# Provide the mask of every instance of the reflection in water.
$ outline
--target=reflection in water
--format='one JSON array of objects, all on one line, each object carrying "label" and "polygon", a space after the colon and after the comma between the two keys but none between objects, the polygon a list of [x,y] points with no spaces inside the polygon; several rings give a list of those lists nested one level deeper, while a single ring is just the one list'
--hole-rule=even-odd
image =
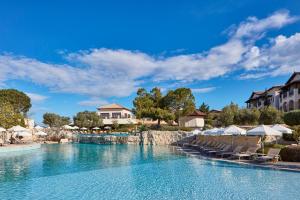
[{"label": "reflection in water", "polygon": [[159,147],[132,145],[106,145],[84,144],[54,144],[50,145],[43,145],[41,149],[25,154],[13,154],[9,156],[1,157],[0,168],[0,181],[9,181],[56,175],[66,173],[71,173],[106,168],[132,165],[139,164],[162,161],[168,159],[178,159],[178,156],[170,154],[171,147]]}]

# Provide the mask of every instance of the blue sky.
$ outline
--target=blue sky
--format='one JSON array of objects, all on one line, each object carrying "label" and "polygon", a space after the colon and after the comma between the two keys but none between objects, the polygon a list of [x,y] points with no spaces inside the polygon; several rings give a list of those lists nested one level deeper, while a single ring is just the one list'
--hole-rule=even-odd
[{"label": "blue sky", "polygon": [[76,112],[84,110],[95,110],[98,105],[117,102],[131,108],[137,87],[151,88],[157,86],[165,91],[179,87],[189,87],[193,89],[198,106],[205,101],[212,108],[220,109],[232,101],[244,106],[244,102],[254,90],[263,90],[270,86],[284,83],[293,71],[300,71],[300,1],[263,1],[259,0],[227,1],[89,1],[12,1],[0,2],[0,88],[16,88],[29,94],[34,102],[30,115],[40,123],[44,112],[54,112],[72,117]]}]

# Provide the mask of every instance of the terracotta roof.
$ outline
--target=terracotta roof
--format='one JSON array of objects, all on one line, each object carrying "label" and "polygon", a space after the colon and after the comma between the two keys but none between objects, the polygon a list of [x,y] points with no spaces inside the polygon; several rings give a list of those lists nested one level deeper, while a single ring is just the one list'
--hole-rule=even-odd
[{"label": "terracotta roof", "polygon": [[206,114],[198,110],[195,110],[194,112],[188,115],[189,116],[206,116]]},{"label": "terracotta roof", "polygon": [[290,77],[286,83],[286,85],[289,84],[296,75],[300,74],[300,72],[294,72],[291,77]]},{"label": "terracotta roof", "polygon": [[106,109],[104,110],[113,109],[124,109],[129,110],[129,109],[121,105],[113,103],[114,104],[105,105],[98,108],[98,110],[99,110]]}]

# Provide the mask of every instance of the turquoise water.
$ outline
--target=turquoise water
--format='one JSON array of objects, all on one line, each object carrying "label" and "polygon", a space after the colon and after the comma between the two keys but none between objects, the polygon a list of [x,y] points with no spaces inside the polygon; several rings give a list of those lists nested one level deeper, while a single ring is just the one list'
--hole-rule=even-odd
[{"label": "turquoise water", "polygon": [[300,173],[270,170],[251,167],[245,167],[238,165],[187,157],[178,153],[171,147],[157,147],[130,145],[103,145],[81,144],[65,144],[61,145],[42,145],[43,149],[19,153],[11,153],[0,156],[0,199],[28,199],[32,200],[41,199],[157,199],[255,199],[299,199],[300,193]]}]

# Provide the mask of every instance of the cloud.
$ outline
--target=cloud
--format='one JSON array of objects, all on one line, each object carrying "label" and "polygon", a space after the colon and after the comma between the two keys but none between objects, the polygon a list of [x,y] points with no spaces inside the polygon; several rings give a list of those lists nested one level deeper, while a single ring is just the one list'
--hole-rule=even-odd
[{"label": "cloud", "polygon": [[281,28],[286,25],[293,23],[298,20],[299,20],[299,17],[295,16],[290,16],[289,11],[285,10],[281,10],[274,13],[268,17],[260,20],[255,17],[248,17],[248,19],[244,22],[240,23],[238,27],[232,27],[230,31],[230,35],[235,38],[254,37],[258,37],[262,34],[264,34],[266,30],[273,29]]},{"label": "cloud", "polygon": [[271,40],[271,42],[268,46],[260,48],[258,47],[253,47],[251,51],[247,54],[244,63],[244,65],[248,71],[240,78],[245,79],[261,78],[269,76],[273,76],[273,77],[281,75],[289,74],[295,71],[300,71],[300,50],[299,52],[300,46],[300,33],[296,33],[288,37],[280,35],[275,38]]},{"label": "cloud", "polygon": [[34,93],[30,93],[26,92],[26,93],[30,98],[33,102],[41,102],[47,99],[49,97],[45,96],[38,94]]},{"label": "cloud", "polygon": [[215,90],[217,88],[215,87],[208,87],[204,88],[193,88],[192,91],[194,93],[207,93]]},{"label": "cloud", "polygon": [[[255,46],[255,42],[270,29],[277,29],[289,24],[294,23],[298,18],[289,14],[288,11],[279,11],[263,19],[258,19],[255,17],[249,17],[245,22],[241,22],[238,26],[231,28],[228,41],[212,48],[207,51],[191,54],[180,54],[169,56],[161,56],[150,55],[143,52],[120,49],[113,49],[101,48],[69,53],[65,51],[59,53],[66,59],[66,64],[58,64],[46,63],[36,59],[10,54],[4,54],[0,55],[0,85],[4,85],[9,80],[24,80],[48,87],[53,92],[69,93],[87,95],[92,99],[81,102],[81,104],[90,105],[98,102],[94,99],[104,99],[110,97],[121,97],[128,96],[143,84],[154,85],[166,83],[171,80],[181,83],[206,80],[226,75],[238,70],[246,71],[242,76],[249,77],[254,70],[260,70],[259,73],[265,73],[262,67],[268,63],[274,75],[284,70],[289,71],[289,65],[296,66],[297,62],[294,57],[298,55],[295,51],[296,45],[289,40],[297,40],[298,36],[292,39],[281,36],[274,39],[273,44],[268,48],[262,48]],[[283,59],[281,54],[285,54],[281,46],[285,46],[294,56],[286,55]]]},{"label": "cloud", "polygon": [[78,103],[79,105],[84,106],[91,106],[96,107],[94,106],[99,106],[103,105],[108,104],[108,102],[104,100],[98,99],[88,99],[90,100],[85,100]]}]

